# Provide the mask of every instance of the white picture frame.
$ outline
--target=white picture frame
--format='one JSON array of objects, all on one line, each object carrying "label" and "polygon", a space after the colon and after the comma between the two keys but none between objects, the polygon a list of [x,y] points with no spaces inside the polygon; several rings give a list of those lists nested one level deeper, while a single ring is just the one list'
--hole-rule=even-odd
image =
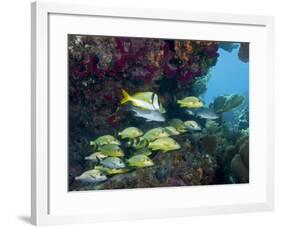
[{"label": "white picture frame", "polygon": [[[274,94],[273,39],[274,21],[273,17],[266,16],[233,15],[227,14],[190,12],[186,11],[152,10],[117,8],[78,4],[68,4],[41,2],[33,2],[32,7],[32,32],[31,36],[32,50],[32,108],[31,112],[32,122],[32,183],[31,220],[32,224],[39,225],[74,223],[81,223],[150,218],[177,217],[181,216],[194,215],[222,214],[240,212],[268,211],[273,209],[274,199],[274,163],[273,159],[274,151],[273,131],[274,119],[273,112]],[[65,151],[61,151],[56,148],[65,148],[64,143],[58,144],[50,143],[54,137],[59,137],[63,142],[65,138],[53,131],[55,126],[58,133],[63,131],[66,115],[53,112],[55,108],[65,107],[65,89],[59,91],[52,81],[52,73],[59,70],[52,61],[53,57],[59,61],[64,54],[57,50],[56,56],[53,55],[53,48],[62,43],[53,44],[50,40],[59,40],[59,36],[53,38],[54,32],[60,34],[59,30],[63,31],[62,35],[70,31],[85,32],[89,31],[82,24],[92,23],[94,18],[101,20],[105,19],[110,22],[98,22],[107,24],[107,29],[99,30],[100,34],[106,34],[119,33],[147,37],[154,37],[156,33],[151,29],[144,27],[145,24],[153,23],[160,26],[163,21],[166,27],[175,22],[175,28],[179,22],[182,26],[195,23],[198,28],[193,30],[193,35],[198,38],[211,40],[217,37],[227,41],[230,35],[236,40],[248,41],[252,39],[259,47],[249,54],[255,59],[254,53],[261,54],[250,67],[251,78],[250,82],[251,94],[250,116],[252,120],[250,125],[250,154],[255,147],[256,156],[251,156],[251,166],[250,173],[254,179],[248,185],[232,186],[221,185],[172,188],[125,190],[94,192],[68,192],[65,188],[65,181],[58,178],[66,172],[65,166],[66,160]],[[136,27],[134,23],[145,23],[137,30],[126,28],[120,30],[114,29],[113,20],[119,25],[119,21],[129,21],[132,26]],[[102,206],[103,201],[107,205],[107,200],[114,201],[115,195],[121,196],[125,206],[114,207]],[[91,201],[94,197],[99,209],[87,210],[88,205],[84,201]],[[158,37],[170,37],[171,33],[159,28]],[[139,209],[134,209],[134,203],[129,202],[135,198],[140,198],[140,205]],[[154,203],[141,203],[142,198],[156,199]],[[188,194],[195,198],[200,195],[202,201],[181,197]],[[58,79],[58,84],[65,86],[65,77],[61,76],[62,79]],[[175,29],[174,34],[175,38],[181,38],[182,34]],[[174,197],[176,198],[162,203],[161,198]],[[208,31],[208,26],[214,26],[209,29],[217,32],[216,36]],[[243,29],[248,36],[243,37],[239,29]],[[224,28],[229,29],[228,34],[224,36]],[[56,96],[57,103],[49,102]],[[200,30],[200,26],[206,26],[206,30]],[[69,27],[69,20],[73,20],[73,24]],[[53,119],[56,114],[60,115],[58,119]],[[77,209],[83,203],[85,208]],[[220,198],[213,196],[219,194]],[[79,24],[80,29],[74,24]],[[264,72],[267,76],[261,76]],[[63,75],[65,71],[59,72]]]}]

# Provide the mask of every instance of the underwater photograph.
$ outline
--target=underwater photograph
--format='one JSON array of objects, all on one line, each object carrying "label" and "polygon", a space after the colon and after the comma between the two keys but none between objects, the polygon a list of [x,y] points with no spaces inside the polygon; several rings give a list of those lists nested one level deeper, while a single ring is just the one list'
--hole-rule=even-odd
[{"label": "underwater photograph", "polygon": [[249,43],[217,41],[103,36],[68,34],[68,177],[68,191],[146,188],[182,186],[233,184],[249,183]]}]

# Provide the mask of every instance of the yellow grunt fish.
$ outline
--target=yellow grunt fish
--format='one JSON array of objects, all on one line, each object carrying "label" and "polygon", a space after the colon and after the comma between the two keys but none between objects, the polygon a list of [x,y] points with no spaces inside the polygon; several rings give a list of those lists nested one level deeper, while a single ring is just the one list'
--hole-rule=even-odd
[{"label": "yellow grunt fish", "polygon": [[169,136],[168,132],[165,129],[161,127],[157,127],[157,128],[152,129],[145,133],[143,137],[145,139],[150,142],[156,140],[158,138],[164,137],[168,137]]},{"label": "yellow grunt fish", "polygon": [[123,130],[123,131],[118,133],[118,135],[122,138],[120,139],[130,138],[128,139],[133,139],[139,137],[143,135],[143,132],[139,129],[135,127],[129,127]]},{"label": "yellow grunt fish", "polygon": [[181,147],[175,140],[169,137],[163,137],[165,138],[160,138],[156,140],[155,141],[150,143],[148,147],[149,148],[154,151],[157,150],[161,150],[162,152],[166,152],[180,149]]},{"label": "yellow grunt fish", "polygon": [[122,150],[118,145],[112,144],[106,144],[106,145],[99,147],[99,150],[101,154],[112,157],[122,157],[124,156],[124,152]]},{"label": "yellow grunt fish", "polygon": [[139,154],[143,155],[150,156],[152,153],[150,149],[148,148],[143,148],[136,150],[137,151],[133,154],[137,155],[141,155]]},{"label": "yellow grunt fish", "polygon": [[142,154],[138,154],[133,156],[127,160],[129,166],[132,167],[137,167],[139,168],[152,166],[154,165],[153,161],[147,156]]},{"label": "yellow grunt fish", "polygon": [[109,144],[121,145],[120,141],[115,138],[114,136],[110,135],[99,136],[96,140],[92,141],[90,141],[90,147],[91,145],[94,149],[95,151],[98,147]]},{"label": "yellow grunt fish", "polygon": [[191,131],[200,131],[201,129],[201,128],[197,122],[192,120],[187,120],[189,121],[185,121],[184,124],[187,129]]},{"label": "yellow grunt fish", "polygon": [[178,100],[177,103],[178,103],[180,107],[185,108],[194,109],[198,108],[202,108],[204,105],[204,104],[201,100],[196,97],[192,96],[188,96],[190,97],[187,97],[181,100]]},{"label": "yellow grunt fish", "polygon": [[170,126],[176,129],[176,131],[180,132],[178,133],[183,133],[187,131],[186,126],[185,126],[183,121],[179,119],[175,118],[171,120],[170,119],[169,124]]}]

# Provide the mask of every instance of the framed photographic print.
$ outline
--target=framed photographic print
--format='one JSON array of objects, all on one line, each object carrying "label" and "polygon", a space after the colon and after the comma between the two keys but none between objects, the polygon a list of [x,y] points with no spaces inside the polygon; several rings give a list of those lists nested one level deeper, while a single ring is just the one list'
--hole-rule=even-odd
[{"label": "framed photographic print", "polygon": [[273,210],[273,82],[273,17],[200,13],[180,11],[146,10],[49,3],[32,3],[32,223],[38,225],[103,221],[130,219],[153,218],[269,210]]}]

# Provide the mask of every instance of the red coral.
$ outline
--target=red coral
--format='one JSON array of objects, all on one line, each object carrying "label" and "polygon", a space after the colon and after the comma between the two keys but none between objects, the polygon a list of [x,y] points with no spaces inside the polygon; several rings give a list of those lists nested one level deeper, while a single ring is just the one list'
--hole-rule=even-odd
[{"label": "red coral", "polygon": [[121,118],[117,115],[112,115],[110,116],[106,119],[107,123],[111,125],[113,127],[117,127],[120,123]]}]

